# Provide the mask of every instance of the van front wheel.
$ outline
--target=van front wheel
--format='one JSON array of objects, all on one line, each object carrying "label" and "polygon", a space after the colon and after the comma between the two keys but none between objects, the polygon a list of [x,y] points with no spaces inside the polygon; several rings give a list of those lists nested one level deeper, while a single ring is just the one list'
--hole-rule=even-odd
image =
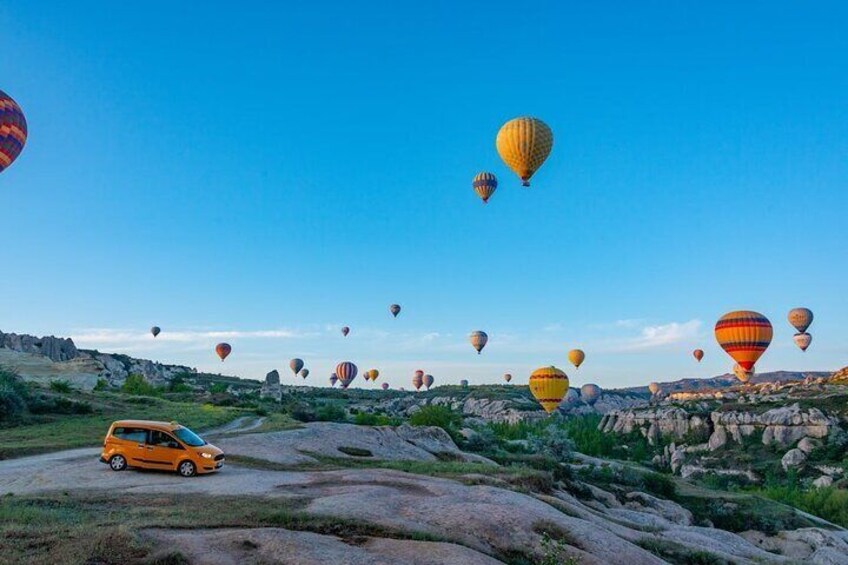
[{"label": "van front wheel", "polygon": [[179,474],[184,477],[193,477],[196,473],[196,467],[194,463],[190,461],[184,461],[179,464],[178,469]]},{"label": "van front wheel", "polygon": [[114,471],[121,471],[126,469],[127,465],[126,459],[121,455],[115,455],[110,458],[109,463],[110,468]]}]

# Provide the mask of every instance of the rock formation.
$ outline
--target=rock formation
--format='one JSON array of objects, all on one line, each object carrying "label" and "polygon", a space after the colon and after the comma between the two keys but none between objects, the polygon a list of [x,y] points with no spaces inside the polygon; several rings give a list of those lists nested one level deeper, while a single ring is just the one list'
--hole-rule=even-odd
[{"label": "rock formation", "polygon": [[23,353],[40,354],[55,362],[68,361],[77,358],[80,354],[72,340],[68,338],[59,338],[52,336],[37,337],[25,334],[4,333],[0,331],[0,347]]},{"label": "rock formation", "polygon": [[282,392],[280,382],[280,376],[277,370],[272,370],[271,372],[267,373],[260,392],[260,397],[272,399],[278,402],[281,400]]}]

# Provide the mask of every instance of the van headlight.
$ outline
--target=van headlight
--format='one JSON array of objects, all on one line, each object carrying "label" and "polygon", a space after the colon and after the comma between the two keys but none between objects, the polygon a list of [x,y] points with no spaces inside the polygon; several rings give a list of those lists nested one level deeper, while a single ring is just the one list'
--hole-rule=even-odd
[{"label": "van headlight", "polygon": [[213,455],[209,453],[204,453],[206,452],[202,453],[201,452],[201,457],[208,459],[212,459],[213,457]]}]

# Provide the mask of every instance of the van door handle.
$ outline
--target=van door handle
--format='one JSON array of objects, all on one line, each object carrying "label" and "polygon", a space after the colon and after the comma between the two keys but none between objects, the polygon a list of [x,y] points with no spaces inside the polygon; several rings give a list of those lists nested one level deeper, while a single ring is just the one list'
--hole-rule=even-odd
[{"label": "van door handle", "polygon": [[140,444],[137,444],[137,447],[142,448],[146,446],[142,443],[138,443]]}]

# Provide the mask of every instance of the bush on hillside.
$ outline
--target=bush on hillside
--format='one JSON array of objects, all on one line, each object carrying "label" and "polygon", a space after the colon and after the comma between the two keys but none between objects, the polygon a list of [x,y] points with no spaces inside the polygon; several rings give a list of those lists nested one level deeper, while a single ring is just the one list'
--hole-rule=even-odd
[{"label": "bush on hillside", "polygon": [[50,390],[55,392],[68,394],[72,392],[73,388],[70,382],[66,380],[60,380],[51,380],[49,384]]},{"label": "bush on hillside", "polygon": [[132,374],[127,377],[121,388],[121,391],[127,394],[139,396],[154,396],[159,393],[158,389],[148,382],[142,375]]},{"label": "bush on hillside", "polygon": [[21,415],[26,411],[26,406],[27,390],[17,375],[4,370],[0,370],[0,421],[12,421]]}]

